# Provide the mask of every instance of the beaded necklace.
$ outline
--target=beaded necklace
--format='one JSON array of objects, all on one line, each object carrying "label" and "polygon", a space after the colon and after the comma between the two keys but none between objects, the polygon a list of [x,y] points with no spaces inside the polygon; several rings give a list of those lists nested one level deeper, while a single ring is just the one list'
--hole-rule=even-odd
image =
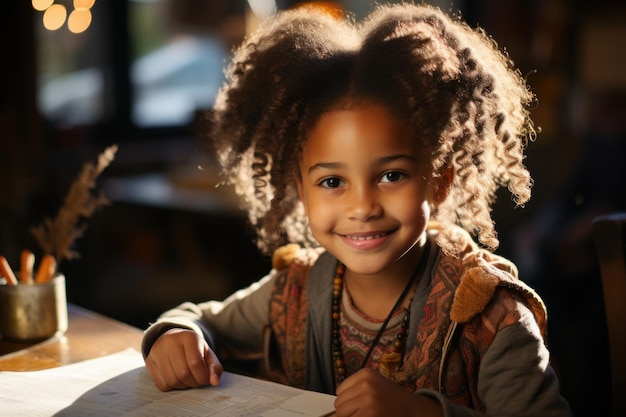
[{"label": "beaded necklace", "polygon": [[[333,361],[340,383],[344,380],[347,375],[344,359],[340,328],[341,306],[341,298],[343,290],[343,279],[345,272],[345,264],[339,263],[336,269],[335,277],[333,281],[332,302],[332,351]],[[392,374],[400,368],[403,359],[410,318],[410,303],[402,320],[400,329],[392,346],[392,352],[382,356],[380,370],[382,374],[389,378]],[[406,297],[416,278],[421,275],[426,266],[430,248],[430,241],[427,241],[419,263],[396,302],[375,336],[359,368],[363,369],[367,364],[373,351],[383,334],[389,322],[400,305]]]}]

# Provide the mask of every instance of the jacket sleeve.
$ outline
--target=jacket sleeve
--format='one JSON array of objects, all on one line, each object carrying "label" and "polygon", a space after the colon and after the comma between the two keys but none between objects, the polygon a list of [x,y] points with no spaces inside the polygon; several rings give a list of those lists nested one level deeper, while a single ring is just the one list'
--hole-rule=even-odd
[{"label": "jacket sleeve", "polygon": [[279,272],[272,270],[268,275],[244,289],[237,291],[223,301],[210,301],[198,304],[187,302],[162,314],[155,323],[151,324],[145,332],[142,342],[142,353],[145,359],[151,348],[160,335],[173,328],[185,328],[193,330],[202,335],[212,348],[220,355],[232,356],[256,354],[262,353],[263,341],[262,334],[268,318],[269,301],[274,281]]},{"label": "jacket sleeve", "polygon": [[571,413],[568,403],[562,398],[557,378],[549,363],[549,354],[531,311],[526,308],[519,320],[515,323],[500,329],[497,333],[492,344],[487,350],[479,368],[478,383],[478,393],[486,408],[487,412],[483,413],[453,404],[440,393],[430,390],[418,390],[417,394],[426,395],[439,401],[444,406],[444,417],[482,416],[520,416],[569,417]]}]

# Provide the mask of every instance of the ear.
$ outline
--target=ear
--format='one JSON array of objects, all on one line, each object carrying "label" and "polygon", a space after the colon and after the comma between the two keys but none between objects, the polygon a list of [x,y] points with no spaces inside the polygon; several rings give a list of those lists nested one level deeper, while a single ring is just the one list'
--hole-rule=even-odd
[{"label": "ear", "polygon": [[453,167],[449,166],[443,170],[440,174],[433,177],[432,191],[431,202],[436,206],[437,206],[444,202],[448,195],[451,189],[453,183],[455,172]]}]

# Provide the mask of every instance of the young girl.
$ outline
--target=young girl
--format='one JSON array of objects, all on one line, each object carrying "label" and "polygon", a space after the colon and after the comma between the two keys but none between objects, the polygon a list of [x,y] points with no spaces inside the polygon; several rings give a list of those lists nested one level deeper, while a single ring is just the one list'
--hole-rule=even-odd
[{"label": "young girl", "polygon": [[287,384],[337,395],[336,416],[462,416],[490,415],[569,416],[568,404],[561,397],[545,343],[546,315],[543,303],[531,289],[517,279],[515,265],[491,252],[499,245],[489,211],[497,188],[506,185],[519,205],[529,200],[531,179],[522,163],[524,145],[535,134],[526,108],[533,98],[517,71],[489,37],[430,6],[398,5],[380,7],[360,25],[307,7],[285,12],[266,24],[237,50],[228,72],[229,80],[216,101],[213,137],[224,172],[242,198],[263,251],[273,254],[273,269],[266,277],[222,302],[187,303],[165,314],[146,331],[143,350],[147,367],[159,389],[166,390],[219,384],[222,367],[218,358],[263,352],[269,376]]}]

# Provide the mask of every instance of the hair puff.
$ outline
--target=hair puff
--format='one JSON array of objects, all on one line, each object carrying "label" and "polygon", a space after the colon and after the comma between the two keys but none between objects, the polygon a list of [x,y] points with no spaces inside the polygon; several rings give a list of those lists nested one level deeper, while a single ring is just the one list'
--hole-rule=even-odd
[{"label": "hair puff", "polygon": [[528,108],[534,97],[511,61],[485,33],[431,6],[403,4],[380,6],[361,23],[307,8],[281,12],[264,24],[237,49],[227,70],[227,81],[216,99],[211,133],[226,180],[233,184],[257,234],[259,247],[267,254],[289,241],[307,247],[317,247],[296,191],[296,178],[301,149],[309,131],[324,113],[342,106],[368,101],[383,104],[406,122],[432,167],[432,175],[439,175],[450,166],[455,173],[451,191],[447,199],[433,211],[432,218],[440,224],[439,243],[446,252],[454,254],[459,243],[453,226],[458,225],[469,231],[485,248],[494,249],[499,245],[490,211],[498,187],[507,186],[517,204],[523,204],[530,198],[531,178],[523,163],[526,141],[535,135]]}]

